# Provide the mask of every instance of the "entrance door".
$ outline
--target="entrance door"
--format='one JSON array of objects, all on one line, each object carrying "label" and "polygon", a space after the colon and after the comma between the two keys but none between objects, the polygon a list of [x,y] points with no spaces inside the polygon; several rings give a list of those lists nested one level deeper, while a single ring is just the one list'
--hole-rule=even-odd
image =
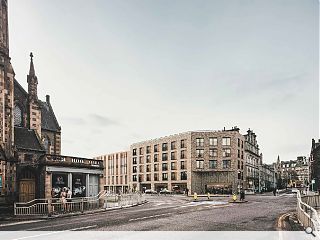
[{"label": "entrance door", "polygon": [[34,175],[31,171],[27,170],[23,171],[23,172],[19,181],[19,202],[27,202],[32,200],[35,199],[35,179]]},{"label": "entrance door", "polygon": [[35,199],[35,183],[34,179],[22,179],[24,180],[20,180],[19,189],[20,189],[19,194],[19,202],[27,202],[32,200]]},{"label": "entrance door", "polygon": [[98,195],[99,185],[98,180],[99,180],[97,175],[89,175],[89,196],[94,196]]}]

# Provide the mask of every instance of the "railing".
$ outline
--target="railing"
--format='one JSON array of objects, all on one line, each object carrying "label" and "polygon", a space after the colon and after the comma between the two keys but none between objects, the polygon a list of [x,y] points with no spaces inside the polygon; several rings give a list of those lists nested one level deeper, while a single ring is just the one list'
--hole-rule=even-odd
[{"label": "railing", "polygon": [[319,195],[311,196],[301,196],[300,191],[298,191],[297,194],[297,215],[299,222],[305,227],[303,228],[311,227],[317,236],[320,237],[320,219],[318,214],[314,207],[319,207],[320,205],[320,197]]},{"label": "railing", "polygon": [[61,164],[61,163],[65,164],[69,164],[74,165],[72,164],[81,165],[98,168],[103,168],[103,161],[101,160],[91,159],[83,158],[68,156],[56,155],[46,154],[44,160],[47,163],[57,163]]},{"label": "railing", "polygon": [[47,215],[67,213],[76,212],[82,212],[97,209],[101,206],[100,201],[101,203],[104,198],[106,191],[101,191],[98,195],[91,197],[76,198],[66,199],[66,202],[62,202],[60,198],[40,199],[35,199],[29,202],[23,203],[14,203],[14,215],[20,216],[23,215]]},{"label": "railing", "polygon": [[61,202],[61,199],[57,198],[43,199],[35,199],[29,202],[23,203],[14,203],[14,215],[19,216],[50,215],[72,213],[77,212],[81,212],[93,210],[101,208],[114,208],[138,205],[145,202],[145,194],[126,194],[120,195],[110,194],[106,194],[106,191],[102,191],[96,196],[90,197],[76,198],[66,199],[66,202]]},{"label": "railing", "polygon": [[104,208],[110,208],[125,207],[130,206],[137,205],[141,204],[145,202],[145,194],[141,194],[138,193],[134,194],[126,194],[120,195],[110,194],[106,194],[104,198],[105,200]]}]

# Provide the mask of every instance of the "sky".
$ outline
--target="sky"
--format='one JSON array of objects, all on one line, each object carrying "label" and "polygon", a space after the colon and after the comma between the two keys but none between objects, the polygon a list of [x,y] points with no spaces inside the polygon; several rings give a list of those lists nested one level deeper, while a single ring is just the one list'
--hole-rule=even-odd
[{"label": "sky", "polygon": [[26,90],[31,50],[34,55],[35,72],[38,78],[38,97],[43,101],[48,93],[58,121],[62,128],[62,155],[93,157],[117,151],[128,150],[132,143],[193,130],[219,130],[238,126],[243,135],[249,128],[256,132],[264,163],[272,163],[279,154],[282,161],[310,154],[312,138],[319,139],[319,2],[315,0],[230,0],[226,1],[218,0],[72,0],[65,1],[33,0],[25,1],[9,0],[10,55],[17,79]]}]

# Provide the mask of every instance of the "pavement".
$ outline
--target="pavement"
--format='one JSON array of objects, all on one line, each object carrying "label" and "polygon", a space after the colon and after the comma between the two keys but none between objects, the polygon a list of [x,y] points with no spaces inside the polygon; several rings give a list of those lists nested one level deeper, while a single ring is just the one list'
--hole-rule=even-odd
[{"label": "pavement", "polygon": [[[69,230],[76,231],[84,230],[117,231],[237,231],[271,231],[283,229],[288,229],[287,218],[290,226],[290,218],[282,215],[289,213],[294,212],[296,207],[296,197],[292,195],[273,196],[269,195],[254,195],[246,196],[247,203],[243,204],[233,204],[227,203],[231,198],[221,197],[217,197],[210,201],[200,201],[194,202],[192,198],[184,196],[146,196],[147,203],[139,206],[111,211],[104,211],[60,218],[50,219],[36,219],[28,221],[18,221],[0,222],[0,231],[19,231],[23,230],[34,231],[65,231]],[[279,220],[281,218],[281,224],[279,229]]]}]

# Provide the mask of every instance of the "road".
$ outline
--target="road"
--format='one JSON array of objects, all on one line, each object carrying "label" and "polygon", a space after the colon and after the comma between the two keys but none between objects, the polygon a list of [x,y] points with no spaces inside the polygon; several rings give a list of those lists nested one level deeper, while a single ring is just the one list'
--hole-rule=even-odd
[{"label": "road", "polygon": [[279,216],[287,212],[295,210],[296,204],[296,199],[294,195],[271,196],[262,195],[258,196],[245,196],[249,203],[237,204],[229,204],[227,198],[220,198],[214,199],[214,202],[200,202],[196,203],[188,201],[185,196],[170,196],[147,196],[148,203],[140,206],[97,213],[52,219],[48,220],[36,220],[29,222],[21,222],[9,223],[0,225],[0,231],[55,231],[76,230],[123,231],[223,231],[271,231],[276,230],[276,223]]}]

